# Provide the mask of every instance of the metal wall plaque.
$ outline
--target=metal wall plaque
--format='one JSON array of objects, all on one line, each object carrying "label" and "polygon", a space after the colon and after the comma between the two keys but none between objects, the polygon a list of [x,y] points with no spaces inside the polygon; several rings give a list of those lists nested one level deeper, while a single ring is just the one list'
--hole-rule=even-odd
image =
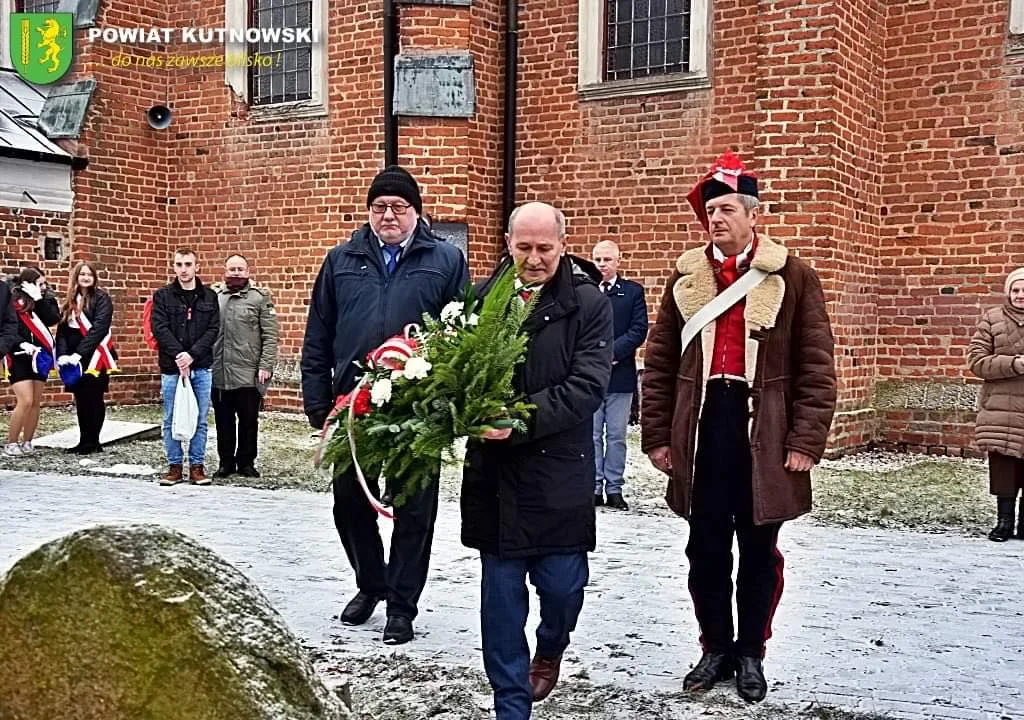
[{"label": "metal wall plaque", "polygon": [[400,55],[396,57],[394,111],[395,115],[446,117],[471,117],[475,110],[475,83],[472,54],[468,52],[421,55]]},{"label": "metal wall plaque", "polygon": [[39,118],[39,127],[49,139],[79,137],[89,103],[96,86],[95,79],[87,79],[64,85],[53,86],[44,102]]},{"label": "metal wall plaque", "polygon": [[431,230],[434,235],[459,248],[468,260],[468,225],[465,223],[456,223],[436,222],[431,225]]}]

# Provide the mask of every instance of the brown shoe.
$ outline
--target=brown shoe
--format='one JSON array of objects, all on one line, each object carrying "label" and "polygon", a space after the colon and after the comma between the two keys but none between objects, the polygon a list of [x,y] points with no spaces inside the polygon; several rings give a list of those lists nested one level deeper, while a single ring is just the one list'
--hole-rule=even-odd
[{"label": "brown shoe", "polygon": [[198,485],[209,485],[213,482],[205,475],[204,465],[200,464],[196,465],[190,465],[189,472],[189,480],[191,484]]},{"label": "brown shoe", "polygon": [[529,670],[529,679],[534,703],[544,700],[551,693],[559,678],[561,655],[554,658],[546,658],[538,655],[532,659]]},{"label": "brown shoe", "polygon": [[168,471],[160,480],[159,483],[162,486],[170,486],[178,484],[183,481],[183,473],[181,464],[170,464]]}]

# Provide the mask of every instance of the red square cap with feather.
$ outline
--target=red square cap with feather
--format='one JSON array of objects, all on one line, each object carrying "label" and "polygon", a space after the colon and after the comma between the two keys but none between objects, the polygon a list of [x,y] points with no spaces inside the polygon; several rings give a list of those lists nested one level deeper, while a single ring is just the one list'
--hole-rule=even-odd
[{"label": "red square cap with feather", "polygon": [[758,183],[756,174],[746,169],[741,159],[731,150],[727,150],[713,164],[710,169],[698,182],[686,197],[703,227],[708,230],[708,220],[705,204],[713,198],[732,193],[758,197]]}]

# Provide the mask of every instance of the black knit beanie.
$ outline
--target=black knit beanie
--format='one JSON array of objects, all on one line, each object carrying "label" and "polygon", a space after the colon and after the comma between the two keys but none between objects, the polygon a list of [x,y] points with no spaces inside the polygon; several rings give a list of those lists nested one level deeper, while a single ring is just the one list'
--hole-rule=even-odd
[{"label": "black knit beanie", "polygon": [[367,207],[369,207],[376,198],[383,196],[395,196],[403,198],[413,207],[418,214],[422,214],[422,200],[418,184],[409,172],[396,164],[385,168],[375,177],[369,189],[367,197]]}]

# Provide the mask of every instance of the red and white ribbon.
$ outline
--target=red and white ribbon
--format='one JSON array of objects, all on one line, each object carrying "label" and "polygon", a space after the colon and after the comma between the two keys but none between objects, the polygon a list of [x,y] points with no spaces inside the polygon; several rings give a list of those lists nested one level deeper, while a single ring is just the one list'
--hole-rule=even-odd
[{"label": "red and white ribbon", "polygon": [[34,312],[29,313],[22,309],[18,309],[17,313],[23,325],[27,327],[34,338],[39,342],[40,350],[32,355],[32,370],[38,374],[38,370],[37,359],[40,352],[45,351],[49,354],[52,360],[51,369],[56,366],[56,360],[54,352],[54,339],[49,329]]},{"label": "red and white ribbon", "polygon": [[367,355],[368,364],[394,371],[403,369],[406,361],[414,355],[419,348],[419,344],[414,335],[420,328],[415,324],[409,324],[404,328],[402,336],[391,337]]},{"label": "red and white ribbon", "polygon": [[358,392],[367,380],[365,375],[354,392],[348,407],[347,426],[349,446],[356,475],[359,483],[371,507],[380,515],[389,519],[394,519],[394,514],[385,507],[371,492],[366,481],[364,474],[358,461],[354,436],[354,412],[355,398]]},{"label": "red and white ribbon", "polygon": [[348,406],[347,427],[348,441],[353,464],[357,479],[371,507],[380,515],[389,519],[394,519],[394,514],[385,507],[371,492],[357,458],[353,422],[356,397],[368,378],[364,377],[353,391],[346,395],[339,396],[335,404],[324,423],[320,436],[320,440],[315,459],[315,466],[320,467],[324,450],[329,439],[333,419]]},{"label": "red and white ribbon", "polygon": [[[97,376],[105,369],[109,372],[120,372],[112,352],[112,335],[109,330],[97,346],[84,372]],[[81,310],[76,308],[76,317],[82,336],[86,336],[92,327],[92,323]]]}]

